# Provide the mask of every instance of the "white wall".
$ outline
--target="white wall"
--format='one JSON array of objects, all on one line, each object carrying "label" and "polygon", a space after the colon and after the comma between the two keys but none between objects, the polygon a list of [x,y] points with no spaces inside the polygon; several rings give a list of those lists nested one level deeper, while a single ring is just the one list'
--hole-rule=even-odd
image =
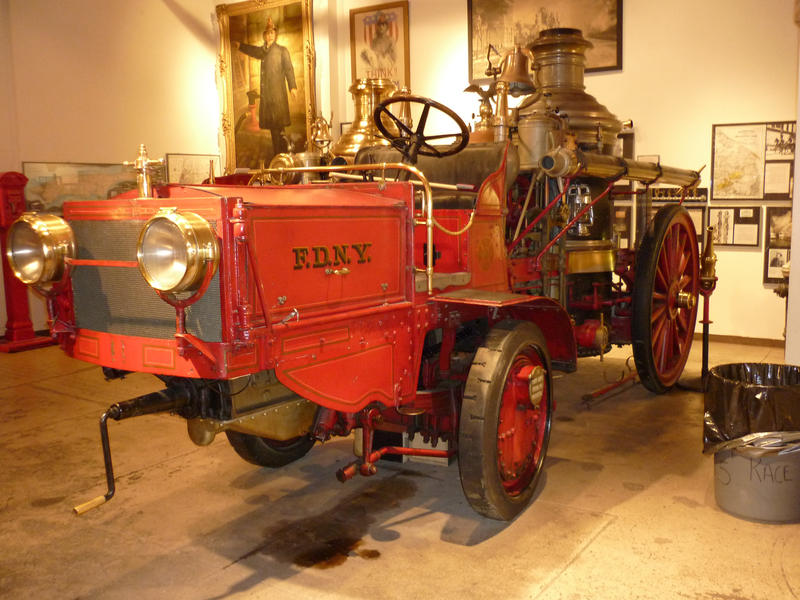
[{"label": "white wall", "polygon": [[[11,70],[13,97],[0,90],[0,124],[17,123],[17,143],[0,150],[0,171],[21,169],[20,161],[115,162],[132,159],[139,143],[146,143],[153,157],[169,152],[218,153],[219,103],[215,89],[216,37],[215,0],[17,0],[0,0],[0,77]],[[669,3],[629,0],[624,3],[623,71],[587,75],[587,90],[619,117],[635,120],[637,154],[660,154],[663,164],[696,169],[705,165],[703,185],[709,186],[712,123],[796,119],[798,58],[792,0],[673,0]],[[467,84],[467,0],[409,0],[412,91],[447,104],[467,120],[478,109],[477,96],[461,92]],[[718,249],[719,286],[712,299],[712,334],[782,339],[784,302],[761,284],[762,258],[761,251]],[[377,3],[373,0],[315,0],[314,5],[316,39],[318,112],[339,122],[352,120],[353,108],[347,89],[350,83],[349,9]]]}]

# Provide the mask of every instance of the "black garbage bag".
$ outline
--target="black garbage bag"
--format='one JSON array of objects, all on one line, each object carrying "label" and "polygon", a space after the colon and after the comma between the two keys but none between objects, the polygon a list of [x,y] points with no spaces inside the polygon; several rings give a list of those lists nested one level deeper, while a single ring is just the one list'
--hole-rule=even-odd
[{"label": "black garbage bag", "polygon": [[[800,429],[800,367],[792,365],[760,363],[737,363],[716,366],[710,370],[705,397],[704,432],[704,453],[710,453],[725,448],[748,444],[758,446],[759,433],[765,443],[787,442],[797,440]],[[780,432],[791,432],[784,435]]]}]

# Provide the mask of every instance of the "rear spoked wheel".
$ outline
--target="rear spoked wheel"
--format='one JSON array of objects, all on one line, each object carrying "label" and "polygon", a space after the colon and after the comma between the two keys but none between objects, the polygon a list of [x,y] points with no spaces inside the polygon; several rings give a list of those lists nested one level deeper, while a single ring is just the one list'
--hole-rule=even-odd
[{"label": "rear spoked wheel", "polygon": [[661,208],[656,215],[652,229],[646,233],[637,255],[634,288],[632,325],[633,353],[640,380],[647,389],[655,393],[664,393],[673,387],[682,373],[690,351],[696,323],[699,286],[699,257],[696,231],[688,212],[681,205],[673,204]]},{"label": "rear spoked wheel", "polygon": [[528,322],[506,321],[496,325],[489,333],[483,345],[478,349],[469,372],[464,392],[459,428],[459,468],[462,487],[469,503],[481,515],[500,520],[512,520],[531,502],[541,472],[548,444],[551,423],[552,403],[550,361],[544,338],[538,327]]}]

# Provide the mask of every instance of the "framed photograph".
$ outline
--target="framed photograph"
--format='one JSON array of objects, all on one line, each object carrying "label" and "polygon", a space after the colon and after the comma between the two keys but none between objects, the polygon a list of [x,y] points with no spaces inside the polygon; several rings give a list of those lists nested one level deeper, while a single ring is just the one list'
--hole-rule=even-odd
[{"label": "framed photograph", "polygon": [[553,28],[579,28],[585,38],[594,45],[587,53],[587,72],[614,70],[622,70],[622,0],[563,0],[556,3],[546,0],[468,0],[469,54],[469,80],[479,84],[491,82],[485,74],[488,64],[487,58],[490,44],[500,52],[517,44],[523,47],[529,47],[541,30]]},{"label": "framed photograph", "polygon": [[212,166],[215,177],[221,175],[219,155],[195,154],[169,153],[165,155],[167,181],[171,183],[194,184],[199,184],[210,177]]},{"label": "framed photograph", "polygon": [[[91,163],[23,162],[22,169],[24,174],[29,180],[25,188],[27,210],[36,210],[58,215],[63,214],[62,206],[65,201],[82,200],[99,200],[108,199],[130,190],[137,188],[137,174],[133,167],[120,164]],[[163,184],[165,180],[163,169],[158,169],[153,178],[153,185]]]},{"label": "framed photograph", "polygon": [[699,252],[702,253],[705,240],[705,233],[707,217],[707,208],[704,206],[686,206],[687,211],[693,222],[697,236]]},{"label": "framed photograph", "polygon": [[792,207],[776,207],[768,206],[766,210],[766,229],[764,251],[764,264],[763,283],[779,283],[785,281],[781,269],[790,259],[790,253],[792,222]]},{"label": "framed photograph", "polygon": [[794,157],[796,137],[796,123],[792,121],[712,125],[712,200],[788,200],[792,199]]},{"label": "framed photograph", "polygon": [[315,118],[314,53],[310,0],[251,0],[232,4],[217,5],[216,9],[220,32],[219,82],[222,101],[222,131],[225,142],[225,172],[255,169],[268,164],[275,154],[292,151],[303,152],[311,135],[311,127]]},{"label": "framed photograph", "polygon": [[714,206],[709,209],[709,225],[714,228],[714,235],[713,240],[715,245],[724,246],[739,246],[758,247],[760,243],[761,215],[761,206],[738,207],[734,206]]},{"label": "framed photograph", "polygon": [[350,10],[351,75],[353,81],[364,78],[373,79],[387,79],[397,82],[400,87],[410,85],[410,58],[408,8],[407,0],[371,6]]}]

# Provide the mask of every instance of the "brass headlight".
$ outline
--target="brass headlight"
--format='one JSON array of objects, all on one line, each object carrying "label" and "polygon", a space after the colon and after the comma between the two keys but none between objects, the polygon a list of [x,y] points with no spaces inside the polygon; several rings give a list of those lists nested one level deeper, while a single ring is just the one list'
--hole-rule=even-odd
[{"label": "brass headlight", "polygon": [[75,258],[75,246],[74,233],[65,220],[55,215],[32,213],[23,213],[11,226],[7,235],[7,258],[16,277],[26,284],[33,285],[47,283],[61,279],[65,270],[65,258]]},{"label": "brass headlight", "polygon": [[159,291],[173,293],[196,291],[201,285],[210,269],[209,276],[213,276],[219,262],[219,253],[216,235],[210,224],[199,215],[189,212],[176,212],[173,208],[159,212],[147,221],[139,237],[137,248],[137,258],[140,271],[150,286]]}]

